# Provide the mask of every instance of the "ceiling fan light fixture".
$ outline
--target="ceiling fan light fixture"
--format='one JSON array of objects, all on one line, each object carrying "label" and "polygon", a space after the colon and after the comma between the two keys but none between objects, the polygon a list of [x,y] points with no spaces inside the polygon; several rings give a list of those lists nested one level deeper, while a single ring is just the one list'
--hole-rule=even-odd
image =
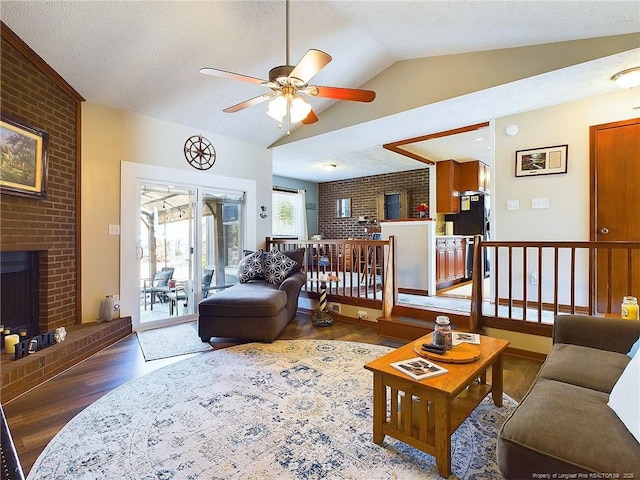
[{"label": "ceiling fan light fixture", "polygon": [[636,87],[640,85],[640,66],[627,69],[617,73],[610,78],[620,86],[620,87],[625,88],[632,88]]},{"label": "ceiling fan light fixture", "polygon": [[290,112],[291,122],[296,123],[301,121],[305,119],[309,114],[311,110],[311,105],[302,98],[297,96],[291,101]]},{"label": "ceiling fan light fixture", "polygon": [[302,98],[298,96],[286,95],[278,95],[269,102],[269,107],[267,111],[267,114],[282,124],[283,119],[289,114],[291,123],[296,123],[305,119],[309,114],[311,110],[311,105]]},{"label": "ceiling fan light fixture", "polygon": [[269,102],[268,107],[267,114],[273,118],[277,121],[281,123],[283,119],[287,113],[288,102],[286,97],[282,95],[278,95],[273,99]]}]

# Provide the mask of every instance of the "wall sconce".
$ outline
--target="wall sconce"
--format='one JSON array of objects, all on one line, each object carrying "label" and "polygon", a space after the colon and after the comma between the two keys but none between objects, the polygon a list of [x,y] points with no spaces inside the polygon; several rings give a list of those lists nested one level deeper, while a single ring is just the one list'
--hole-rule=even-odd
[{"label": "wall sconce", "polygon": [[634,67],[622,71],[617,73],[610,78],[620,86],[620,87],[625,88],[632,88],[637,87],[640,83],[640,67]]},{"label": "wall sconce", "polygon": [[263,219],[267,218],[268,215],[266,213],[267,207],[264,205],[263,204],[260,208],[261,211],[260,216]]}]

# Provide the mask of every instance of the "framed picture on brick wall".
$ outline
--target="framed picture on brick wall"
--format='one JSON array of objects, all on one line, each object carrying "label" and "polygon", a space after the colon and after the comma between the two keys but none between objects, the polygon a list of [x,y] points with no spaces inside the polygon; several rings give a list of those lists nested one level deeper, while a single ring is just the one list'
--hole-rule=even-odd
[{"label": "framed picture on brick wall", "polygon": [[0,193],[43,199],[46,199],[47,171],[47,157],[48,133],[2,113],[1,117],[0,140],[1,155],[0,160]]}]

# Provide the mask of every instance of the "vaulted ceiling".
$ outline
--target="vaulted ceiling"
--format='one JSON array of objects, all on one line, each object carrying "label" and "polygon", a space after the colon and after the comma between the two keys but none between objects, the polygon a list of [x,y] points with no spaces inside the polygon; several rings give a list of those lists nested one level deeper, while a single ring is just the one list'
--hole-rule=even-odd
[{"label": "vaulted ceiling", "polygon": [[[293,0],[290,5],[290,29],[291,63],[296,63],[310,47],[323,50],[334,58],[313,80],[312,84],[374,89],[379,94],[371,105],[314,98],[309,99],[320,120],[315,126],[297,128],[289,137],[266,113],[266,103],[233,114],[223,113],[222,109],[266,92],[262,86],[199,74],[200,67],[212,67],[266,79],[271,68],[285,63],[285,1],[154,1],[44,2],[3,0],[1,7],[2,20],[89,101],[188,126],[197,133],[212,132],[274,149],[274,174],[315,181],[322,181],[417,168],[418,162],[381,148],[381,144],[476,123],[501,116],[614,91],[610,76],[624,68],[640,65],[640,4],[636,1],[347,1],[343,0],[309,1]],[[599,43],[557,43],[628,34],[598,48]],[[330,174],[319,167],[329,160],[341,167]],[[472,70],[483,77],[469,82]],[[556,43],[553,47],[518,48]]]}]

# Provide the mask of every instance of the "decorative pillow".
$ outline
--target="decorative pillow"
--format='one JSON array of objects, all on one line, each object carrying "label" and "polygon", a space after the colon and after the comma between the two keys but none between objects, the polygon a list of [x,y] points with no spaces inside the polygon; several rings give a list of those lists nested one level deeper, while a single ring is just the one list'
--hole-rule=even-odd
[{"label": "decorative pillow", "polygon": [[296,264],[289,274],[289,276],[299,271],[300,271],[302,265],[304,261],[305,249],[303,248],[295,248],[297,249],[283,250],[280,252],[296,262]]},{"label": "decorative pillow", "polygon": [[286,279],[297,264],[296,262],[284,254],[276,250],[272,250],[266,254],[264,268],[265,266],[265,279],[271,284],[278,285]]},{"label": "decorative pillow", "polygon": [[610,393],[608,405],[616,414],[634,437],[640,442],[640,416],[637,414],[640,410],[640,355],[635,355],[627,365]]},{"label": "decorative pillow", "polygon": [[634,358],[640,348],[640,337],[632,346],[630,350],[627,354],[629,357]]},{"label": "decorative pillow", "polygon": [[251,280],[263,278],[263,267],[262,260],[263,250],[259,248],[257,251],[246,256],[239,262],[238,269],[238,281],[241,283],[246,283]]}]

